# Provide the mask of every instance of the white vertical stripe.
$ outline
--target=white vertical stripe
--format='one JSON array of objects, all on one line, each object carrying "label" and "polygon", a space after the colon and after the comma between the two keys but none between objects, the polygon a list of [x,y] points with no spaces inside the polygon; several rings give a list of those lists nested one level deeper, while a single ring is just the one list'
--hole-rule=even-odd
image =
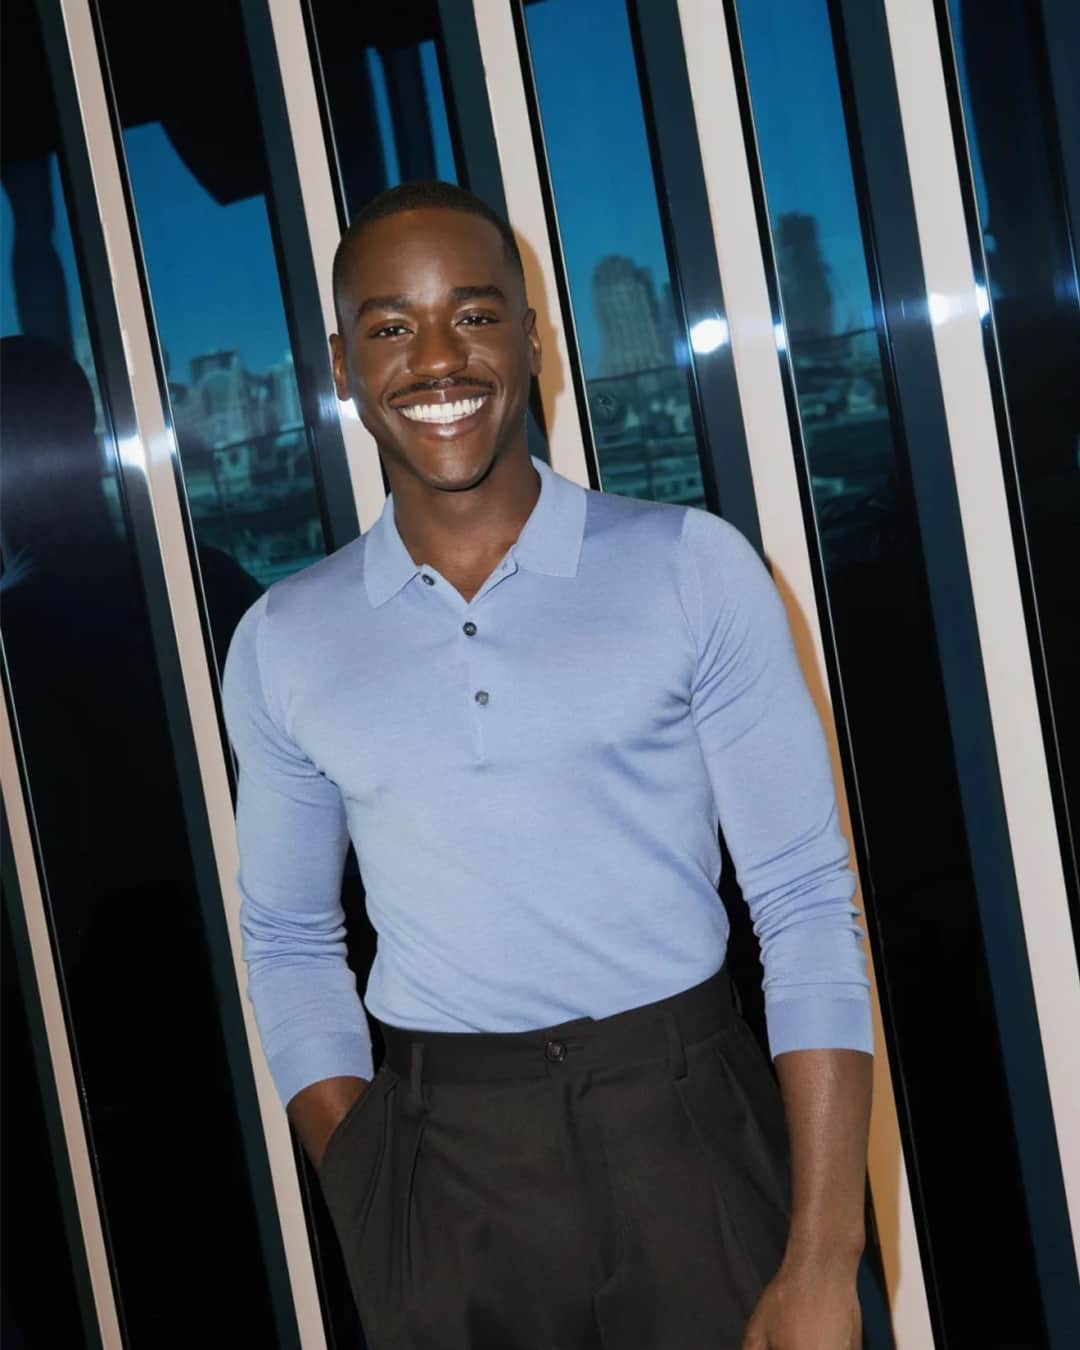
[{"label": "white vertical stripe", "polygon": [[[960,173],[954,152],[943,67],[932,0],[886,0],[885,4],[921,248],[936,349],[1007,820],[1072,1229],[1080,1260],[1080,985],[1027,636],[981,326],[980,310],[963,212]],[[1076,690],[1058,692],[1075,698]]]},{"label": "white vertical stripe", "polygon": [[474,0],[474,9],[509,218],[521,246],[530,301],[537,311],[544,348],[543,370],[539,380],[553,468],[584,487],[589,485],[583,436],[570,373],[570,363],[563,325],[573,325],[572,314],[560,315],[554,256],[562,252],[557,230],[554,238],[549,237],[514,25],[509,0]]},{"label": "white vertical stripe", "polygon": [[[722,6],[710,0],[679,0],[684,42],[737,379],[744,416],[755,494],[765,549],[789,611],[804,671],[827,733],[844,828],[850,838],[851,831],[799,495],[791,434],[788,422],[765,272],[758,233],[746,147],[743,140],[733,69]],[[874,996],[875,1045],[874,1096],[869,1158],[869,1170],[897,1346],[907,1350],[923,1350],[933,1345],[926,1294],[876,990]]]},{"label": "white vertical stripe", "polygon": [[12,854],[17,873],[35,977],[45,1028],[51,1069],[58,1100],[82,1238],[86,1254],[93,1299],[104,1350],[124,1350],[121,1335],[73,1061],[67,1033],[26,806],[23,799],[11,725],[5,700],[0,696],[0,786],[7,815]]},{"label": "white vertical stripe", "polygon": [[[304,208],[316,270],[323,319],[327,334],[336,331],[331,274],[333,257],[341,233],[336,208],[329,161],[301,7],[297,0],[267,0],[283,87]],[[337,405],[360,528],[366,532],[378,517],[386,497],[376,442],[361,422],[352,401]]]},{"label": "white vertical stripe", "polygon": [[[198,604],[187,549],[173,457],[174,448],[160,399],[151,338],[141,296],[135,250],[126,212],[121,169],[115,147],[88,0],[61,0],[79,103],[91,164],[97,206],[106,242],[115,303],[123,333],[125,353],[135,407],[138,434],[119,447],[127,472],[140,472],[146,480],[153,511],[221,887],[238,984],[245,989],[239,930],[238,859],[234,816],[211,679],[201,631]],[[289,1129],[265,1062],[249,1001],[241,998],[295,1309],[304,1350],[325,1350],[326,1344]]]}]

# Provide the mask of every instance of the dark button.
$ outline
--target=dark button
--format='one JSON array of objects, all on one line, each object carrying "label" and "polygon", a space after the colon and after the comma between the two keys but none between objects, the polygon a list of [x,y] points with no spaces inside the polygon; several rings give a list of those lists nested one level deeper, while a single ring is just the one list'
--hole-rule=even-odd
[{"label": "dark button", "polygon": [[477,627],[475,623],[471,621],[467,621],[463,626],[463,631],[466,636],[473,637],[477,632]]},{"label": "dark button", "polygon": [[549,1041],[545,1047],[545,1057],[549,1062],[556,1063],[560,1063],[565,1060],[567,1053],[567,1046],[562,1041]]},{"label": "dark button", "polygon": [[431,576],[427,574],[422,574],[422,581],[426,584],[430,586],[435,585],[435,579]]},{"label": "dark button", "polygon": [[483,707],[489,703],[489,695],[487,691],[483,690],[479,690],[474,694],[475,702]]}]

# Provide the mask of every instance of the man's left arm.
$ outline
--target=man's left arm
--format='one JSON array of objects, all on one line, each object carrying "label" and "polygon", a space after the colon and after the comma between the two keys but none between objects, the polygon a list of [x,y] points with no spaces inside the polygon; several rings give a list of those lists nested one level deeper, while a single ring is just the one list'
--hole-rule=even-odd
[{"label": "man's left arm", "polygon": [[721,521],[690,511],[684,532],[683,603],[699,649],[691,706],[724,834],[761,946],[769,1040],[786,1109],[792,1161],[792,1220],[783,1265],[767,1288],[746,1332],[743,1350],[846,1350],[859,1344],[855,1278],[862,1245],[872,1046],[868,983],[853,899],[855,884],[841,830],[825,738],[800,670],[782,604],[768,573],[745,540]]},{"label": "man's left arm", "polygon": [[764,1293],[744,1336],[743,1350],[855,1350],[862,1345],[860,1311],[854,1285],[864,1242],[865,1175],[871,1093],[871,1055],[849,1050],[803,1050],[780,1054],[775,1061],[787,1115],[792,1157],[792,1213],[787,1246],[781,1268]]}]

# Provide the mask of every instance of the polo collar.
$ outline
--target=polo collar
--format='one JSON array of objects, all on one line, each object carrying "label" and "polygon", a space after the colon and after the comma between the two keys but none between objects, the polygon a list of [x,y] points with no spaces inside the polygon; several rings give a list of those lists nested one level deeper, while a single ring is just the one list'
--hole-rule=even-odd
[{"label": "polo collar", "polygon": [[[585,490],[551,469],[545,462],[533,457],[532,462],[540,478],[540,495],[516,542],[510,552],[519,567],[540,574],[568,578],[576,575],[584,535],[587,501]],[[388,495],[379,519],[365,537],[364,562],[364,583],[370,605],[378,607],[394,596],[421,571],[406,549],[396,526],[392,495]]]}]

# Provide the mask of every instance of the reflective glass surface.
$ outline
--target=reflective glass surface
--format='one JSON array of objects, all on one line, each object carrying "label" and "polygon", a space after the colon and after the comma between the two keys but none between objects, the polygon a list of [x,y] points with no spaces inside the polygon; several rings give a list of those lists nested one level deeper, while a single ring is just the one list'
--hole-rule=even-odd
[{"label": "reflective glass surface", "polygon": [[[850,797],[862,830],[863,891],[877,940],[878,980],[892,1036],[892,1064],[920,1226],[928,1246],[927,1279],[950,1345],[1040,1345],[1041,1310],[981,922],[961,806],[924,567],[902,440],[890,416],[873,292],[866,262],[826,0],[744,0],[737,9],[776,262],[783,321],[779,335],[793,379],[826,584],[857,790]],[[986,1300],[985,1290],[1007,1286],[1008,1300]]]},{"label": "reflective glass surface", "polygon": [[310,0],[314,46],[323,81],[334,156],[346,217],[351,218],[376,194],[403,181],[434,178],[459,182],[440,65],[438,5],[432,0],[403,0],[393,5],[362,5],[353,0]]},{"label": "reflective glass surface", "polygon": [[263,587],[324,555],[323,525],[315,488],[309,425],[280,282],[266,158],[239,4],[197,0],[192,4],[149,7],[107,0],[99,6],[128,171],[195,535],[212,569],[224,554],[233,561],[228,581],[254,599]]},{"label": "reflective glass surface", "polygon": [[[1078,223],[1069,217],[1068,171],[1080,181],[1080,164],[1071,159],[1080,145],[1080,113],[1074,88],[1080,57],[1080,13],[1051,5],[1046,13],[1054,28],[1043,29],[1037,7],[1018,0],[950,0],[948,6],[964,116],[975,181],[975,205],[985,264],[986,320],[996,337],[1009,423],[1001,428],[1014,463],[1037,612],[1030,639],[1044,652],[1049,687],[1048,740],[1059,755],[1063,781],[1063,851],[1076,883],[1076,844],[1080,824],[1080,643],[1077,639],[1077,582],[1080,577],[1080,290],[1077,273]],[[1059,45],[1055,56],[1072,88],[1060,88],[1061,73],[1048,62],[1050,38]],[[1080,940],[1080,914],[1074,914]]]},{"label": "reflective glass surface", "polygon": [[624,0],[536,0],[525,7],[527,35],[579,347],[588,390],[588,407],[603,489],[631,496],[704,506],[704,496],[688,376],[689,348],[680,324],[665,249],[629,25]]},{"label": "reflective glass surface", "polygon": [[[144,588],[129,524],[107,394],[99,385],[95,316],[84,308],[57,121],[33,7],[15,0],[4,8],[2,89],[20,113],[2,117],[4,311],[0,359],[0,543],[0,629],[41,859],[50,921],[126,1345],[150,1350],[199,1344],[274,1346],[278,1341],[220,1014],[223,994],[216,986],[192,861]],[[236,623],[247,596],[229,577],[236,564],[222,556],[218,609],[224,624]],[[50,1281],[38,1280],[38,1294],[48,1298]]]}]

